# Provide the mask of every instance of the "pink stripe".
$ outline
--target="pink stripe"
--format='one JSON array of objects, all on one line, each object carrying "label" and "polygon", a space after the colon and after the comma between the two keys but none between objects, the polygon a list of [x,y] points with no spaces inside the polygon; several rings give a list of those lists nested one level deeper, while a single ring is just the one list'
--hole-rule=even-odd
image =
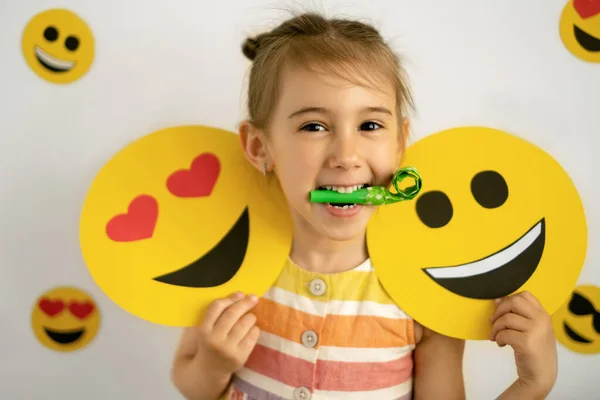
[{"label": "pink stripe", "polygon": [[313,375],[314,364],[309,362],[257,344],[254,349],[245,365],[248,368],[260,374],[264,375],[293,387],[306,386],[311,389],[310,384],[313,379]]},{"label": "pink stripe", "polygon": [[412,375],[413,361],[412,354],[408,354],[398,359],[386,362],[344,362],[320,360],[317,362],[316,381],[316,388],[320,390],[337,391],[366,391],[387,388],[401,384],[407,381]]},{"label": "pink stripe", "polygon": [[315,364],[261,345],[257,343],[245,366],[256,372],[293,387],[304,386],[313,389],[336,391],[366,391],[392,387],[406,382],[412,375],[413,362],[412,354],[408,354],[398,359],[387,362],[343,362],[318,360],[315,369]]}]

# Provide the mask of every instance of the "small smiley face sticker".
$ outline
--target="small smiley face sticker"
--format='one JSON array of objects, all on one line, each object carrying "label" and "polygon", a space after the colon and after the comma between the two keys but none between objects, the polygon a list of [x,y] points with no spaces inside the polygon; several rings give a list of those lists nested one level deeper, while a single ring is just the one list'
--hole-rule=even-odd
[{"label": "small smiley face sticker", "polygon": [[444,335],[474,340],[487,339],[491,329],[490,318],[495,308],[494,299],[524,291],[533,293],[550,314],[554,312],[567,298],[575,286],[584,263],[587,244],[587,229],[583,205],[577,190],[567,173],[554,158],[537,146],[509,133],[487,127],[461,127],[429,135],[407,148],[404,163],[418,167],[423,179],[422,190],[415,200],[382,207],[371,220],[367,234],[369,250],[376,271],[383,285],[400,307],[423,325]]},{"label": "small smiley face sticker", "polygon": [[37,339],[47,348],[61,352],[69,352],[81,349],[93,341],[98,331],[100,322],[100,314],[96,304],[90,295],[79,289],[71,287],[57,287],[45,293],[37,299],[33,307],[31,318],[32,328]]},{"label": "small smiley face sticker", "polygon": [[62,9],[51,9],[36,15],[29,21],[22,35],[22,51],[28,65],[38,76],[52,83],[59,84],[66,84],[71,83],[79,79],[88,72],[94,59],[95,47],[92,32],[86,23],[78,16],[70,11]]},{"label": "small smiley face sticker", "polygon": [[568,301],[552,316],[555,334],[559,342],[568,349],[575,352],[585,354],[596,354],[600,353],[600,288],[593,285],[581,285],[576,287]]},{"label": "small smiley face sticker", "polygon": [[600,0],[570,0],[565,6],[561,14],[559,25],[560,36],[566,48],[576,57],[584,61],[596,63],[600,63]]}]

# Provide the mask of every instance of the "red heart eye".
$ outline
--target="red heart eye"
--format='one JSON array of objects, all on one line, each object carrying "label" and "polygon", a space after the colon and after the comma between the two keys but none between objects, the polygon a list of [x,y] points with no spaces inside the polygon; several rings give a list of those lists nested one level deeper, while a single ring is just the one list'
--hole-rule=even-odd
[{"label": "red heart eye", "polygon": [[212,192],[219,176],[221,167],[219,160],[213,153],[204,153],[199,155],[193,160],[189,169],[182,169],[175,172],[168,177],[166,185],[169,191],[175,196],[184,198],[209,196]]},{"label": "red heart eye", "polygon": [[65,306],[64,302],[59,299],[55,300],[51,300],[47,298],[42,298],[38,304],[40,309],[48,316],[53,317],[62,312]]},{"label": "red heart eye", "polygon": [[80,319],[84,319],[92,313],[95,308],[94,304],[89,301],[79,302],[74,300],[70,303],[69,308],[70,312],[75,316]]},{"label": "red heart eye", "polygon": [[573,0],[573,5],[575,9],[580,16],[580,17],[584,19],[592,17],[600,13],[600,0]]},{"label": "red heart eye", "polygon": [[146,239],[152,237],[158,216],[158,203],[154,197],[147,195],[140,195],[130,202],[127,213],[118,215],[112,218],[106,226],[106,232],[109,238],[117,242],[128,242]]}]

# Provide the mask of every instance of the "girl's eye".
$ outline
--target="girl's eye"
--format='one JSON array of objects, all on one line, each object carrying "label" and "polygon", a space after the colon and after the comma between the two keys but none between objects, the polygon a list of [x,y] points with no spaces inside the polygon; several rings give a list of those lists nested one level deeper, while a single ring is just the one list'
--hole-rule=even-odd
[{"label": "girl's eye", "polygon": [[325,130],[325,128],[321,125],[316,123],[313,123],[305,125],[300,129],[306,131],[310,131],[315,132]]},{"label": "girl's eye", "polygon": [[381,125],[371,121],[370,121],[362,124],[360,127],[361,130],[368,130],[366,131],[375,130],[381,128]]}]

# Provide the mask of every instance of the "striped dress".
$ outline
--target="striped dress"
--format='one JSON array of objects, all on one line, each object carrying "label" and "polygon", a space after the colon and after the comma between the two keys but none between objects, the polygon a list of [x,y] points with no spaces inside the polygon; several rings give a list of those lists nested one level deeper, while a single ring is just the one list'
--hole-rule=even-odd
[{"label": "striped dress", "polygon": [[276,282],[260,300],[254,310],[261,333],[258,342],[244,367],[235,374],[224,398],[228,400],[324,400],[332,399],[355,400],[410,400],[412,391],[413,351],[415,346],[414,321],[396,306],[380,284],[369,260],[350,271],[332,274],[325,274],[307,271],[288,260]]}]

